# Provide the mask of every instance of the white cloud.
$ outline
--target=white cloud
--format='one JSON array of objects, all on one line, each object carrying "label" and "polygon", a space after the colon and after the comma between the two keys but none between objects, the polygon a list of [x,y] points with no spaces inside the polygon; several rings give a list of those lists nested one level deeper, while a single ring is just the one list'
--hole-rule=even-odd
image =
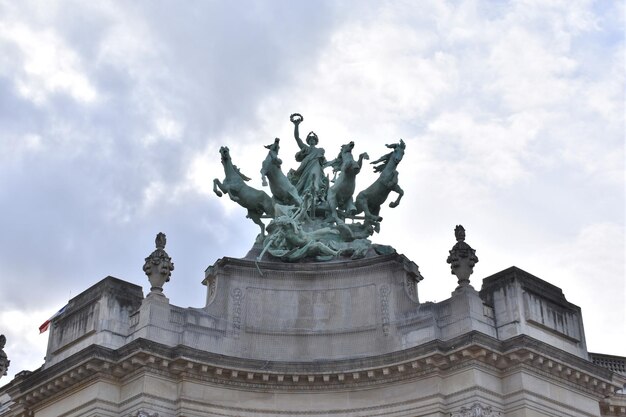
[{"label": "white cloud", "polygon": [[[429,142],[433,158],[446,158],[458,171],[458,175],[473,182],[485,182],[500,186],[508,186],[525,178],[529,173],[529,168],[527,163],[529,143],[535,139],[537,129],[545,118],[542,114],[529,112],[514,114],[508,117],[483,120],[474,120],[471,115],[463,112],[443,113],[434,119],[428,126],[426,138]],[[483,167],[480,171],[475,170],[476,165]]]},{"label": "white cloud", "polygon": [[486,87],[501,98],[511,111],[522,111],[539,107],[549,106],[568,101],[572,98],[577,84],[570,78],[576,68],[576,62],[560,51],[550,50],[545,43],[545,35],[530,32],[526,29],[514,27],[501,34],[492,51],[486,63],[488,69],[496,78]]},{"label": "white cloud", "polygon": [[30,311],[18,310],[7,310],[0,312],[0,328],[7,339],[7,343],[4,350],[11,362],[6,377],[7,382],[13,379],[14,375],[23,370],[28,370],[33,371],[40,367],[43,363],[47,345],[48,333],[39,335],[38,327],[55,312],[39,309]]},{"label": "white cloud", "polygon": [[[142,143],[146,146],[150,146],[162,141],[170,141],[179,142],[182,138],[184,129],[181,123],[173,118],[172,118],[167,115],[163,115],[159,116],[156,116],[151,130],[142,138]],[[162,109],[160,113],[165,113]]]},{"label": "white cloud", "polygon": [[[592,351],[604,351],[614,354],[624,354],[620,350],[626,343],[626,274],[624,260],[625,237],[623,225],[609,222],[586,225],[574,235],[570,241],[543,245],[540,251],[537,251],[531,262],[544,271],[546,279],[563,289],[568,300],[582,307],[588,347]],[[602,339],[612,340],[611,346],[603,345]]]},{"label": "white cloud", "polygon": [[4,74],[14,79],[16,88],[22,96],[38,104],[42,104],[46,102],[50,94],[59,93],[64,93],[83,103],[89,103],[95,101],[98,96],[96,89],[89,80],[82,67],[81,59],[53,30],[47,29],[35,30],[22,23],[12,23],[5,20],[0,22],[0,50],[15,48],[19,51],[19,62],[11,64],[13,74]]},{"label": "white cloud", "polygon": [[322,100],[341,116],[349,117],[356,112],[359,118],[371,119],[399,120],[418,116],[431,110],[434,104],[447,97],[450,91],[456,88],[458,81],[457,63],[453,56],[444,52],[432,51],[436,38],[426,32],[416,30],[408,25],[399,25],[393,20],[374,19],[370,21],[350,23],[341,28],[333,37],[327,50],[320,56],[319,65],[315,70],[302,73],[300,79],[309,91],[304,96],[309,103]]}]

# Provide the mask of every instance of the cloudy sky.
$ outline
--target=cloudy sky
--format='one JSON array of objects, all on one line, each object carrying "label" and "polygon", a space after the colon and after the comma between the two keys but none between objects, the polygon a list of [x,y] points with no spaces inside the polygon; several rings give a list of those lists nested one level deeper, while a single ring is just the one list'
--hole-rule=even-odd
[{"label": "cloudy sky", "polygon": [[[404,138],[408,149],[398,171],[405,196],[398,208],[384,207],[382,229],[374,241],[392,245],[418,264],[424,277],[419,289],[422,302],[447,299],[457,283],[446,262],[455,224],[463,224],[479,258],[471,280],[478,289],[482,278],[514,265],[562,288],[569,301],[582,307],[589,351],[626,355],[624,205],[624,3],[615,1],[535,0],[513,1],[235,1],[37,2],[0,0],[0,283],[0,332],[8,336],[6,351],[12,361],[9,375],[42,365],[47,339],[36,328],[70,299],[108,274],[150,288],[141,268],[159,230],[168,235],[167,250],[177,266],[164,290],[174,305],[201,307],[204,301],[203,270],[221,257],[244,257],[259,231],[238,205],[211,192],[213,178],[224,178],[217,149],[225,144],[254,187],[262,188],[259,170],[266,146],[279,136],[284,170],[297,167],[290,113],[303,113],[302,131],[316,130],[329,157],[337,154],[340,144],[355,140],[355,154],[366,151],[375,159],[387,151],[383,144]],[[369,167],[358,177],[357,192],[375,178]]]}]

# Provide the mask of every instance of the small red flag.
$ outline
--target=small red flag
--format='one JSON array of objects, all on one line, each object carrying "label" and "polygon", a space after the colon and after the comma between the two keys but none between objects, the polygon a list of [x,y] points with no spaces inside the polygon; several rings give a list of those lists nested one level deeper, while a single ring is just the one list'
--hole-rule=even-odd
[{"label": "small red flag", "polygon": [[39,326],[39,330],[40,334],[43,333],[48,330],[50,324],[52,320],[64,312],[67,306],[68,305],[66,305],[53,315],[41,325]]}]

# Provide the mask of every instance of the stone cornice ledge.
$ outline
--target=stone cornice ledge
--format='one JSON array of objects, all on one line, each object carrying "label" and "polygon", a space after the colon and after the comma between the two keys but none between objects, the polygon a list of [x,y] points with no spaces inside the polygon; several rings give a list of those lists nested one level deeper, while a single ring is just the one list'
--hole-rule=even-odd
[{"label": "stone cornice ledge", "polygon": [[35,371],[10,388],[12,398],[27,407],[52,398],[84,382],[98,378],[121,380],[143,371],[154,372],[174,378],[184,378],[249,389],[293,390],[297,391],[359,389],[439,372],[473,363],[479,363],[497,370],[506,371],[518,365],[537,370],[552,377],[577,386],[600,399],[612,395],[626,383],[626,378],[579,358],[524,335],[505,341],[499,341],[481,333],[473,332],[448,341],[437,340],[405,350],[373,357],[342,360],[311,362],[271,362],[230,357],[181,346],[172,348],[144,339],[138,339],[119,349],[113,350],[94,345],[47,369]]},{"label": "stone cornice ledge", "polygon": [[338,260],[326,262],[305,262],[295,263],[264,261],[255,262],[251,259],[224,257],[219,259],[205,270],[205,276],[214,276],[226,267],[249,269],[257,272],[257,267],[264,271],[285,272],[290,272],[297,271],[304,274],[311,273],[317,274],[332,271],[341,270],[347,268],[351,269],[368,268],[374,265],[381,265],[391,263],[395,263],[400,265],[416,279],[421,280],[422,278],[419,272],[417,265],[403,254],[393,253],[394,254],[381,255],[355,260]]}]

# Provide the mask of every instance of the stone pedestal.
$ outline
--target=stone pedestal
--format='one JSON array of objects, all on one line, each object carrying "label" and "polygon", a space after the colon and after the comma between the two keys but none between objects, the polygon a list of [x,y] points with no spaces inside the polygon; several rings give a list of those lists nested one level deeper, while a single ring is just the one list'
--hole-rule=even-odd
[{"label": "stone pedestal", "polygon": [[207,304],[204,310],[208,315],[219,319],[221,333],[209,343],[214,346],[222,344],[221,350],[230,355],[248,358],[289,361],[296,360],[336,359],[384,353],[402,349],[402,322],[419,314],[417,284],[422,278],[416,265],[403,256],[394,254],[355,261],[293,264],[277,262],[255,262],[241,259],[223,258],[207,270],[205,282],[208,289]]},{"label": "stone pedestal", "polygon": [[479,331],[492,337],[496,337],[493,312],[489,307],[484,304],[477,291],[472,286],[468,285],[459,287],[452,293],[452,297],[437,304],[437,324],[439,331],[440,338],[444,340],[448,340],[461,334],[473,331]]},{"label": "stone pedestal", "polygon": [[172,307],[169,303],[169,299],[161,293],[150,292],[147,297],[143,299],[141,306],[133,317],[133,339],[141,338],[149,340],[158,340],[165,344],[172,346],[179,344],[180,340],[180,330],[178,324],[171,321],[171,315]]}]

